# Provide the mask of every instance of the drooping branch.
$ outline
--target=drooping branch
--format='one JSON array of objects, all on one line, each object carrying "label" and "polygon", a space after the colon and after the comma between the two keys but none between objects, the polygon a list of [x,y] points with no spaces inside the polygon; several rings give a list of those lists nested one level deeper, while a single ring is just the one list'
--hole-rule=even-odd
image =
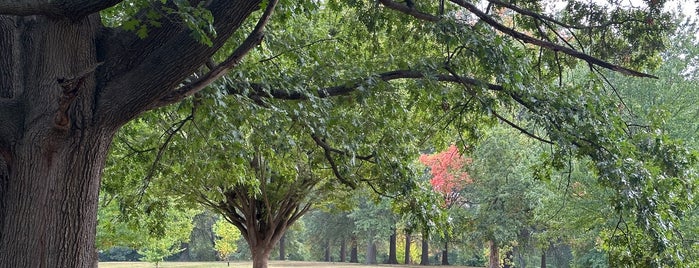
[{"label": "drooping branch", "polygon": [[[552,141],[545,139],[534,134],[528,131],[522,127],[507,119],[502,116],[493,109],[491,107],[491,113],[502,122],[516,129],[522,133],[541,142],[549,144],[554,144]],[[474,91],[469,88],[475,84],[469,81],[462,78],[453,70],[447,66],[444,68],[448,71],[461,82],[461,84],[465,86],[468,93],[474,97],[480,100]],[[521,99],[514,100],[520,103],[520,104],[524,104]],[[507,94],[512,97],[515,94]],[[483,104],[483,101],[480,102]]]},{"label": "drooping branch", "polygon": [[272,0],[268,3],[264,12],[251,33],[248,36],[235,50],[228,58],[218,65],[214,67],[207,73],[198,79],[174,91],[161,99],[157,106],[162,106],[176,102],[197,92],[204,88],[227,73],[231,69],[238,65],[244,56],[255,47],[260,44],[264,36],[264,27],[269,21],[272,15],[278,1],[276,0]]},{"label": "drooping branch", "polygon": [[564,46],[538,39],[521,32],[517,31],[498,22],[487,14],[479,9],[474,5],[464,0],[449,0],[465,8],[486,23],[499,31],[523,42],[528,43],[554,51],[559,51],[568,55],[585,61],[591,64],[595,65],[617,72],[627,75],[640,77],[659,78],[653,75],[643,73],[610,63],[582,52]]},{"label": "drooping branch", "polygon": [[491,3],[500,6],[505,7],[518,13],[524,15],[543,21],[547,21],[560,26],[571,29],[577,29],[581,30],[583,29],[600,28],[604,28],[612,25],[625,23],[621,22],[611,21],[603,24],[597,25],[588,26],[576,25],[572,25],[558,20],[552,17],[533,11],[519,7],[511,3],[504,2],[497,0],[487,0]]},{"label": "drooping branch", "polygon": [[6,1],[0,2],[0,15],[14,15],[21,16],[42,15],[52,17],[65,17],[74,19],[83,17],[87,15],[101,11],[117,4],[124,0],[65,0],[61,1],[39,0],[34,0],[32,1]]}]

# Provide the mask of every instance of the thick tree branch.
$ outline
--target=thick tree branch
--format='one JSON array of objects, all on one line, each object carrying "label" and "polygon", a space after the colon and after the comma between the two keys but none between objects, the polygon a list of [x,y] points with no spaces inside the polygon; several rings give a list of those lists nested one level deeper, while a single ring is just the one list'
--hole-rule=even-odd
[{"label": "thick tree branch", "polygon": [[259,8],[261,0],[211,0],[206,7],[214,17],[214,27],[217,31],[217,36],[211,39],[213,46],[208,46],[201,43],[191,36],[191,32],[176,18],[162,20],[162,27],[149,29],[148,37],[144,39],[136,38],[133,33],[116,30],[106,35],[100,42],[104,44],[105,50],[98,53],[103,58],[104,63],[98,70],[98,79],[102,82],[97,97],[96,120],[113,123],[119,126],[143,112],[168,103],[159,101],[171,94],[173,89],[178,88],[181,82],[205,64],[241,26],[250,15]]},{"label": "thick tree branch", "polygon": [[0,2],[0,15],[14,15],[21,16],[42,15],[52,17],[64,17],[77,19],[113,6],[123,1],[124,0],[76,0],[72,1],[68,0],[58,1],[43,0],[23,1],[15,1],[12,0]]},{"label": "thick tree branch", "polygon": [[251,33],[248,36],[224,62],[212,68],[209,72],[198,79],[174,91],[161,99],[156,106],[161,106],[176,102],[197,92],[204,88],[225,74],[231,69],[238,65],[244,56],[255,47],[260,44],[264,36],[264,28],[271,17],[278,1],[276,0],[271,0],[268,4],[264,12]]},{"label": "thick tree branch", "polygon": [[613,64],[570,48],[553,43],[541,40],[517,31],[498,22],[487,14],[479,9],[474,5],[464,0],[449,0],[467,9],[486,23],[501,32],[521,41],[551,50],[561,52],[571,56],[585,61],[591,64],[595,65],[617,72],[627,75],[641,77],[658,78],[658,77],[648,74],[643,73]]},{"label": "thick tree branch", "polygon": [[[373,79],[377,79],[387,82],[399,79],[413,79],[430,78],[445,82],[459,82],[458,78],[448,75],[444,75],[438,74],[433,76],[427,75],[421,72],[412,70],[396,70],[377,74],[373,76],[358,80],[353,83],[345,85],[329,87],[320,89],[316,92],[316,97],[324,98],[347,95],[353,92],[363,84]],[[247,96],[253,99],[266,98],[273,98],[287,100],[306,100],[311,97],[307,93],[298,91],[290,91],[282,89],[269,89],[266,85],[254,83],[250,87]],[[244,88],[229,86],[227,93],[241,95],[247,91]],[[481,84],[476,79],[468,80],[476,84]],[[491,86],[499,87],[496,84]]]},{"label": "thick tree branch", "polygon": [[407,14],[421,20],[433,22],[439,21],[440,17],[436,16],[416,10],[414,7],[411,7],[406,4],[402,4],[391,0],[379,0],[382,4],[388,8]]}]

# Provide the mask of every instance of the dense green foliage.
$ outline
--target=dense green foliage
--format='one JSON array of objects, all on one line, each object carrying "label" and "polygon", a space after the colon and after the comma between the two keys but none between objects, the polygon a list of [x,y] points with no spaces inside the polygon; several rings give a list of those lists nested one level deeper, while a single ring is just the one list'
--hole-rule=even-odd
[{"label": "dense green foliage", "polygon": [[[682,266],[692,261],[692,250],[678,234],[678,227],[696,236],[696,225],[684,217],[694,217],[695,157],[677,138],[693,141],[696,128],[669,119],[680,114],[688,121],[696,119],[696,111],[665,109],[687,107],[692,82],[674,90],[687,95],[661,107],[637,107],[663,88],[662,83],[649,90],[617,95],[619,87],[652,80],[615,78],[608,85],[606,68],[626,74],[638,74],[613,64],[642,68],[662,66],[655,75],[677,79],[694,79],[689,70],[659,54],[674,23],[655,0],[647,10],[614,8],[573,1],[550,18],[529,14],[546,10],[544,2],[501,3],[494,0],[485,10],[464,1],[450,1],[442,8],[437,1],[418,1],[408,11],[386,9],[387,1],[300,1],[282,1],[266,30],[265,41],[225,77],[187,101],[145,115],[122,128],[113,147],[103,186],[103,195],[115,199],[125,216],[145,206],[146,211],[166,211],[159,199],[205,204],[215,209],[225,202],[233,189],[240,196],[265,197],[267,207],[291,195],[304,205],[323,200],[343,207],[353,221],[344,231],[320,230],[314,244],[346,241],[351,231],[368,244],[386,237],[400,219],[370,217],[374,215],[402,215],[408,229],[423,230],[436,237],[459,236],[462,241],[494,242],[503,247],[535,248],[545,252],[561,241],[570,247],[579,267],[601,265],[643,267]],[[442,149],[454,142],[475,160],[468,170],[475,182],[460,193],[468,203],[445,217],[416,160],[421,150]],[[105,20],[146,37],[148,27],[158,27],[159,13],[150,9],[140,17],[130,17],[142,8],[154,9],[143,1],[126,2],[105,13]],[[175,1],[180,9],[163,11],[188,16],[195,37],[207,44],[212,31],[207,13],[182,1]],[[376,195],[394,197],[394,206],[375,207],[369,202],[347,202],[349,189],[369,189],[366,199],[378,199]],[[213,61],[222,62],[234,48],[233,42],[222,49]],[[665,52],[695,55],[689,40],[680,40],[684,50]],[[304,223],[307,229],[318,229],[325,224],[317,218]],[[639,111],[665,111],[658,116],[634,114]],[[265,169],[254,165],[259,159],[265,159]],[[419,13],[431,17],[419,22]],[[571,56],[571,48],[582,52]]]}]

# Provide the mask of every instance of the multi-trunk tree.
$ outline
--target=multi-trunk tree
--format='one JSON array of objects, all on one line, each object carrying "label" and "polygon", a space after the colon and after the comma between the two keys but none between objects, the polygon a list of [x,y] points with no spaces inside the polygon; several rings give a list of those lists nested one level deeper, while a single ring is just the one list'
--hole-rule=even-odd
[{"label": "multi-trunk tree", "polygon": [[[341,144],[343,134],[388,126],[398,130],[413,123],[406,110],[434,114],[440,110],[449,115],[430,117],[440,124],[450,124],[476,137],[478,124],[497,119],[541,141],[555,144],[560,150],[593,159],[602,184],[615,191],[614,205],[636,219],[649,244],[658,245],[674,231],[663,222],[677,221],[686,193],[685,169],[689,161],[676,146],[654,143],[654,132],[622,124],[615,99],[601,94],[601,81],[593,76],[605,69],[636,76],[650,76],[621,66],[655,62],[668,18],[660,12],[663,1],[648,1],[648,9],[627,8],[607,9],[592,3],[571,2],[556,16],[546,14],[545,2],[510,3],[491,0],[486,8],[462,0],[436,1],[283,1],[278,7],[275,0],[150,1],[146,0],[21,0],[0,2],[0,98],[0,267],[95,267],[97,259],[94,244],[99,185],[107,154],[117,129],[144,112],[178,102],[195,94],[233,69],[226,82],[216,88],[218,94],[238,94],[264,107],[270,98],[300,101],[304,106],[318,104],[318,100],[340,95],[360,113],[347,119],[386,117],[392,119],[347,129],[321,127],[320,120],[311,125],[317,137]],[[413,140],[414,136],[396,131],[375,148],[378,152],[391,152],[394,157],[376,155],[378,164],[396,171],[394,177],[408,177],[398,158],[416,152],[389,150],[391,146]],[[320,142],[330,163],[339,158],[351,163],[369,147],[329,147]],[[591,78],[568,84],[552,84],[578,61],[590,65]],[[286,27],[302,19],[326,21],[324,38],[308,39],[310,27]],[[520,126],[505,114],[511,107],[523,107],[522,115],[546,132]],[[650,194],[651,184],[659,177],[677,182],[678,187]],[[269,26],[265,46],[259,46],[273,10],[279,15]],[[336,177],[357,181],[335,166]],[[664,247],[652,247],[664,257],[649,260],[666,261]],[[260,48],[254,57],[246,57],[253,48]],[[398,95],[407,101],[394,106]],[[667,214],[656,212],[669,206]]]}]

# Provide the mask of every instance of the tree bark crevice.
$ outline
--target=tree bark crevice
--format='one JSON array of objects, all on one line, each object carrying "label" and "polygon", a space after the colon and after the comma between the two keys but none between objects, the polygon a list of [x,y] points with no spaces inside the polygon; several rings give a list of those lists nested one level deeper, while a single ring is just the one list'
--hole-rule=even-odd
[{"label": "tree bark crevice", "polygon": [[96,12],[106,9],[123,1],[124,0],[66,0],[62,1],[34,0],[32,1],[5,1],[0,3],[0,14],[5,15],[27,16],[36,15],[41,15],[56,18],[62,18],[60,17],[70,18],[75,20]]}]

